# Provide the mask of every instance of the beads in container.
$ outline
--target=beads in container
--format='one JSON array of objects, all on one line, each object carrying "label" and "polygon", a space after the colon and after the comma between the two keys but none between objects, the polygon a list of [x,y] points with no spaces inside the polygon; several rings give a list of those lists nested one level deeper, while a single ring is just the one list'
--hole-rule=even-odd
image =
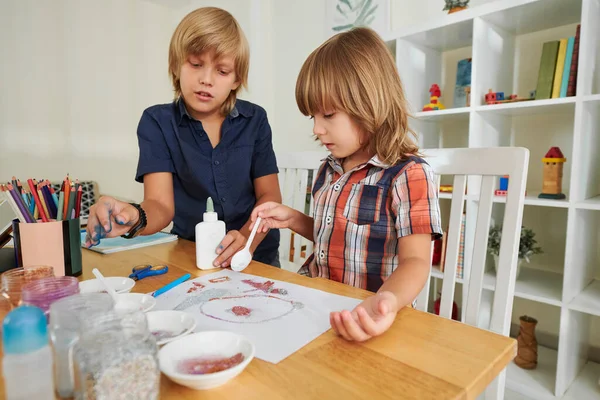
[{"label": "beads in container", "polygon": [[80,322],[82,318],[91,318],[95,315],[109,313],[115,307],[111,295],[104,293],[86,293],[69,296],[61,299],[50,305],[49,320],[49,330],[54,358],[54,373],[55,387],[59,398],[73,398],[75,382],[74,378],[72,348],[79,338]]},{"label": "beads in container", "polygon": [[113,312],[82,319],[80,327],[80,338],[74,347],[74,366],[76,377],[75,398],[79,400],[150,400],[159,398],[160,371],[158,361],[158,347],[155,339],[149,330],[145,314],[139,311],[128,313]]},{"label": "beads in container", "polygon": [[21,296],[22,286],[30,282],[43,278],[54,277],[54,268],[51,266],[28,266],[30,267],[12,269],[5,272],[1,275],[2,296],[10,302],[13,307],[18,307],[21,302]]},{"label": "beads in container", "polygon": [[69,276],[56,277],[44,278],[33,281],[26,284],[22,287],[21,299],[23,303],[35,306],[41,308],[48,317],[50,305],[59,299],[79,293],[79,283],[77,278]]}]

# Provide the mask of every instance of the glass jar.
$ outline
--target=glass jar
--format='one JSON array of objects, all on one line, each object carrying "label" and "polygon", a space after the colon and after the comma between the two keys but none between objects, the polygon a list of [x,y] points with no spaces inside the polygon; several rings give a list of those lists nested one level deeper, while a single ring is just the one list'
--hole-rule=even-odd
[{"label": "glass jar", "polygon": [[113,309],[114,303],[110,295],[103,293],[86,293],[69,296],[56,301],[50,305],[49,320],[49,329],[54,358],[54,373],[55,387],[59,398],[72,398],[74,394],[74,378],[72,348],[79,338],[80,322],[82,318],[92,318],[96,315],[108,313]]},{"label": "glass jar", "polygon": [[113,312],[82,319],[80,327],[81,336],[74,347],[74,365],[76,381],[75,398],[79,400],[150,400],[159,398],[160,371],[158,361],[158,347],[155,339],[149,330],[145,314],[139,311],[128,313],[119,313]]},{"label": "glass jar", "polygon": [[25,284],[22,288],[21,297],[22,303],[36,306],[42,309],[47,317],[48,316],[50,305],[59,299],[79,293],[79,282],[76,277],[66,276],[52,277],[39,279]]},{"label": "glass jar", "polygon": [[54,268],[50,266],[30,266],[25,268],[17,268],[6,271],[1,275],[2,297],[6,298],[11,303],[12,307],[18,307],[21,302],[21,296],[22,286],[32,281],[44,278],[54,277]]}]

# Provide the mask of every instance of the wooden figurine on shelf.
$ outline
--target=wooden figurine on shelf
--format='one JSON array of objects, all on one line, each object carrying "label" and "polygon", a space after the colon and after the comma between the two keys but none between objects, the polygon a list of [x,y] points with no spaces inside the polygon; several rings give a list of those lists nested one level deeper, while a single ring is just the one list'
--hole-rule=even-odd
[{"label": "wooden figurine on shelf", "polygon": [[495,190],[494,194],[497,196],[505,196],[507,195],[508,185],[508,176],[504,176],[500,177],[499,189]]},{"label": "wooden figurine on shelf", "polygon": [[439,97],[441,97],[441,91],[438,85],[436,84],[432,84],[429,91],[430,95],[430,103],[424,106],[422,110],[422,111],[426,111],[441,110],[445,109],[444,105],[440,102],[439,101]]},{"label": "wooden figurine on shelf", "polygon": [[559,147],[551,147],[542,160],[544,165],[543,174],[543,182],[542,193],[537,197],[548,199],[564,199],[567,197],[562,192],[562,185],[563,167],[566,160]]},{"label": "wooden figurine on shelf", "polygon": [[466,96],[466,107],[470,107],[471,106],[470,102],[471,88],[472,87],[468,86],[464,89]]}]

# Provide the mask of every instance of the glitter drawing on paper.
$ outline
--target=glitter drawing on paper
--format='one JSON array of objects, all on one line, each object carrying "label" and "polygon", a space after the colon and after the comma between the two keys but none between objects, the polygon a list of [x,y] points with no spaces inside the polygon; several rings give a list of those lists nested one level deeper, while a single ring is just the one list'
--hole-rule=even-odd
[{"label": "glitter drawing on paper", "polygon": [[195,331],[219,330],[235,332],[244,336],[255,345],[256,357],[268,362],[277,363],[284,359],[330,329],[329,314],[333,311],[354,309],[360,300],[337,295],[299,285],[239,272],[224,269],[187,281],[157,297],[156,310],[174,310],[187,312],[197,321]]},{"label": "glitter drawing on paper", "polygon": [[200,312],[205,316],[219,320],[235,323],[262,323],[285,317],[294,311],[304,307],[303,303],[275,297],[270,295],[244,295],[240,296],[224,297],[212,299],[200,306]]},{"label": "glitter drawing on paper", "polygon": [[270,281],[259,282],[249,279],[245,279],[241,281],[255,288],[251,290],[245,291],[248,292],[259,290],[265,293],[278,294],[283,295],[287,295],[287,291],[284,289],[274,288],[274,282],[269,280]]}]

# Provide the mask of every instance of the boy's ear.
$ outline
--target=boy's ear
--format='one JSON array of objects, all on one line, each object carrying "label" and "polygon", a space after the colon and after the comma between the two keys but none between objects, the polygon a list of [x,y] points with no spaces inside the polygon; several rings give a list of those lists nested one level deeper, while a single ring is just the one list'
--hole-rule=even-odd
[{"label": "boy's ear", "polygon": [[240,86],[241,82],[237,81],[233,83],[232,88],[231,90],[233,91],[237,89]]}]

